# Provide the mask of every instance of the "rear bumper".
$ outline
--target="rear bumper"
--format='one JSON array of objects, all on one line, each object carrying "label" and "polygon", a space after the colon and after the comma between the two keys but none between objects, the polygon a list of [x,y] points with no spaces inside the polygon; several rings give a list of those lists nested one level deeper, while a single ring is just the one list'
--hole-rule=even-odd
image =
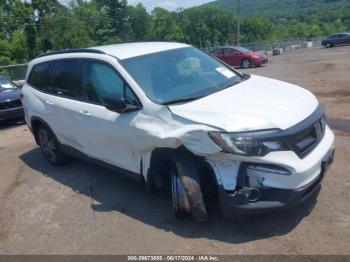
[{"label": "rear bumper", "polygon": [[318,177],[308,184],[300,188],[296,189],[263,188],[259,192],[259,200],[253,202],[248,200],[249,196],[248,189],[244,189],[233,192],[228,192],[221,186],[219,186],[218,191],[219,199],[222,212],[225,217],[231,218],[240,215],[250,215],[286,209],[299,205],[319,191],[321,186],[321,183],[327,171],[333,162],[334,156],[334,149],[333,149],[322,159],[321,172]]},{"label": "rear bumper", "polygon": [[23,107],[16,107],[18,108],[13,108],[4,110],[0,110],[0,121],[5,120],[20,119],[18,118],[24,117],[24,114]]}]

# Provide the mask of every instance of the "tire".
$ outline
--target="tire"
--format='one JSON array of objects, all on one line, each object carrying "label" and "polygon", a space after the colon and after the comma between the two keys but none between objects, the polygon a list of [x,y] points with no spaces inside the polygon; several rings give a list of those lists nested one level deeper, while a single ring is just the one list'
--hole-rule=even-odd
[{"label": "tire", "polygon": [[241,62],[241,68],[246,69],[251,68],[252,65],[250,60],[248,59],[243,59]]},{"label": "tire", "polygon": [[64,165],[67,161],[67,156],[61,151],[60,146],[55,136],[51,130],[45,126],[40,124],[37,130],[37,135],[40,147],[41,150],[44,156],[49,163],[55,166],[59,166]]},{"label": "tire", "polygon": [[326,48],[330,48],[334,46],[329,42],[326,43]]},{"label": "tire", "polygon": [[190,215],[198,222],[202,222],[207,221],[208,217],[202,193],[200,186],[200,180],[198,171],[196,167],[195,162],[192,155],[186,152],[181,152],[176,155],[173,160],[171,175],[171,189],[173,204],[173,209],[176,217],[180,217]]}]

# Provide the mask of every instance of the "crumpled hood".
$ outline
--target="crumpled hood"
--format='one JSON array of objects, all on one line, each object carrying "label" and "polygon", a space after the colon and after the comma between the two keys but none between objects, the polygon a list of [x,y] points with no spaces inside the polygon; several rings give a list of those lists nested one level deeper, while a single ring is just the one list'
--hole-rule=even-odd
[{"label": "crumpled hood", "polygon": [[265,129],[278,128],[284,130],[300,122],[309,116],[318,107],[318,101],[312,93],[300,87],[280,81],[260,76],[252,75],[249,79],[231,87],[210,95],[201,99],[187,103],[169,106],[170,110],[175,114],[195,122],[212,126],[230,132],[247,131]]}]

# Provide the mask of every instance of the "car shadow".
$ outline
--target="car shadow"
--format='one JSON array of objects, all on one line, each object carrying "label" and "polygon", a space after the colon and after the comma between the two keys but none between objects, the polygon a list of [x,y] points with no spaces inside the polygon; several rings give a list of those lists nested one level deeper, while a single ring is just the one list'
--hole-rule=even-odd
[{"label": "car shadow", "polygon": [[311,198],[300,206],[286,211],[230,220],[224,218],[217,212],[211,212],[209,221],[204,223],[197,223],[189,218],[176,219],[172,212],[170,196],[163,192],[158,192],[150,195],[143,184],[135,182],[113,172],[95,165],[77,160],[73,161],[66,166],[62,167],[54,167],[47,163],[41,153],[39,148],[35,148],[21,155],[20,159],[31,168],[37,171],[43,175],[49,177],[62,184],[71,188],[76,192],[92,198],[94,212],[110,212],[114,211],[122,213],[139,221],[157,228],[163,230],[171,232],[185,238],[205,238],[230,243],[244,243],[256,240],[280,236],[287,234],[295,228],[304,217],[308,216],[317,201],[318,192]]}]

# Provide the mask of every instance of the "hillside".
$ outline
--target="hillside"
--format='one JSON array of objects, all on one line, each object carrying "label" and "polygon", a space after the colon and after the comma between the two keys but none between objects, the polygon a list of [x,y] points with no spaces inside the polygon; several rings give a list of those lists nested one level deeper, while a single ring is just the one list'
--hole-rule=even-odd
[{"label": "hillside", "polygon": [[[297,15],[313,14],[316,12],[324,12],[329,10],[333,10],[346,9],[350,10],[350,0],[241,0],[241,12],[243,16],[247,16],[258,15],[270,17],[280,17],[287,16],[286,18]],[[217,0],[206,4],[203,6],[216,6],[225,10],[236,10],[236,0]]]}]

